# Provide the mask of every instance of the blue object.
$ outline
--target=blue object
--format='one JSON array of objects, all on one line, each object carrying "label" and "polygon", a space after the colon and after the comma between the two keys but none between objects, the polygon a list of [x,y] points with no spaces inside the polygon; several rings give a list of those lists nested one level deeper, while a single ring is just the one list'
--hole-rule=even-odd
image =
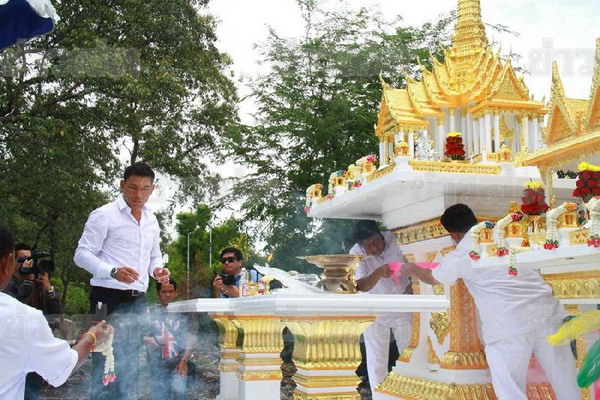
[{"label": "blue object", "polygon": [[6,4],[0,5],[0,51],[18,42],[28,40],[51,32],[54,28],[54,21],[50,18],[42,18],[31,6],[27,0],[9,0]]}]

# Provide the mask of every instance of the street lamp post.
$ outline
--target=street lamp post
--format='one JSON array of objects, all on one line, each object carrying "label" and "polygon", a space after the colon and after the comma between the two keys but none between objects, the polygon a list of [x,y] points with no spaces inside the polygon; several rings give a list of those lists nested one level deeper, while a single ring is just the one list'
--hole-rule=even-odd
[{"label": "street lamp post", "polygon": [[187,235],[187,261],[186,274],[187,286],[186,284],[187,290],[187,299],[191,298],[190,297],[190,234],[193,232],[188,232]]},{"label": "street lamp post", "polygon": [[209,271],[211,271],[212,265],[212,227],[209,227]]}]

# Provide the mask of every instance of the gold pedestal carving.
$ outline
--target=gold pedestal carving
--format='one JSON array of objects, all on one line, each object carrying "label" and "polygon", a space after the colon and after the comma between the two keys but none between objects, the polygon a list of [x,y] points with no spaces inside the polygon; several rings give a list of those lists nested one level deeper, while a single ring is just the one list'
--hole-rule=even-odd
[{"label": "gold pedestal carving", "polygon": [[230,316],[224,315],[213,315],[212,318],[215,322],[219,330],[219,335],[218,342],[221,349],[219,368],[219,372],[228,373],[236,372],[238,367],[237,358],[239,357],[240,351],[237,347],[238,334],[238,330],[237,328],[230,319]]},{"label": "gold pedestal carving", "polygon": [[[375,318],[374,316],[313,316],[307,317],[297,316],[281,317],[281,320],[293,334],[295,341],[292,358],[298,370],[294,376],[294,380],[297,384],[294,394],[294,400],[318,399],[323,400],[359,400],[361,395],[355,390],[361,379],[354,373],[361,361],[361,354],[359,344],[360,335]],[[339,388],[335,393],[331,393],[331,388]]]}]

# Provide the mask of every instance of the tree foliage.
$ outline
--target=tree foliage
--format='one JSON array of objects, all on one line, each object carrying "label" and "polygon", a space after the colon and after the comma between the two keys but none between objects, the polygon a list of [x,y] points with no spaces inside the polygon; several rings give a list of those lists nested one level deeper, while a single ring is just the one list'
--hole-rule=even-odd
[{"label": "tree foliage", "polygon": [[303,209],[306,188],[316,182],[325,183],[332,171],[346,168],[357,159],[378,148],[374,130],[382,89],[380,74],[391,84],[401,86],[407,77],[419,75],[418,59],[427,65],[431,53],[443,59],[442,49],[449,41],[448,26],[454,17],[445,15],[439,22],[417,28],[404,26],[399,19],[387,23],[378,12],[362,9],[354,13],[345,9],[330,12],[320,11],[315,1],[303,1],[302,6],[307,27],[305,36],[299,40],[283,38],[272,30],[267,42],[258,47],[264,62],[270,69],[252,81],[252,94],[258,106],[255,126],[244,126],[228,131],[228,146],[234,156],[254,171],[238,182],[231,198],[242,198],[245,218],[259,222],[259,231],[275,254],[274,265],[282,268],[306,269],[294,256],[309,253],[342,251],[348,235],[349,222],[309,220],[305,215]]},{"label": "tree foliage", "polygon": [[59,266],[55,279],[61,277],[64,296],[70,282],[84,286],[88,275],[73,265],[72,256],[85,221],[90,211],[109,199],[114,192],[114,183],[124,165],[139,160],[147,161],[160,172],[179,183],[176,200],[189,199],[198,203],[215,185],[204,162],[213,151],[216,141],[229,124],[236,120],[236,93],[228,71],[230,60],[216,48],[215,23],[212,17],[198,11],[207,5],[208,0],[124,0],[75,1],[66,0],[55,3],[61,20],[52,34],[8,49],[0,54],[0,167],[0,220],[11,225],[19,241],[25,241],[51,251]]}]

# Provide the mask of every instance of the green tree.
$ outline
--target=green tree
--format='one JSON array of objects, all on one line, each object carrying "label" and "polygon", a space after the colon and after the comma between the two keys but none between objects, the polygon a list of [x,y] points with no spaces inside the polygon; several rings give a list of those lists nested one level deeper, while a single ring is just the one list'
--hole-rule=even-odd
[{"label": "green tree", "polygon": [[380,73],[391,85],[403,85],[406,75],[415,77],[421,72],[415,67],[420,59],[424,64],[431,61],[430,52],[443,60],[443,49],[449,42],[449,26],[454,16],[444,16],[438,22],[417,28],[400,25],[400,18],[387,23],[378,12],[362,9],[356,12],[344,9],[330,12],[320,11],[314,1],[301,1],[307,32],[302,39],[286,39],[271,31],[268,41],[259,47],[263,61],[271,69],[252,80],[252,95],[258,106],[255,126],[242,126],[228,131],[228,148],[239,161],[249,166],[252,172],[236,183],[231,198],[243,200],[244,218],[255,221],[274,256],[273,265],[287,269],[305,270],[308,266],[294,257],[308,253],[325,252],[330,253],[348,250],[348,222],[310,220],[303,211],[306,188],[316,182],[327,182],[330,173],[343,168],[377,148],[377,142],[373,132],[382,92]]},{"label": "green tree", "polygon": [[228,71],[230,59],[216,49],[215,22],[204,10],[209,0],[175,0],[79,1],[65,0],[55,4],[61,20],[52,34],[5,50],[0,56],[0,195],[0,220],[11,225],[18,239],[50,250],[59,268],[54,279],[60,279],[64,297],[71,282],[84,289],[89,275],[72,264],[72,255],[85,221],[90,211],[112,197],[115,179],[122,169],[122,159],[127,158],[126,164],[142,159],[153,165],[158,171],[179,183],[176,201],[185,198],[197,203],[208,192],[213,192],[216,181],[203,162],[212,153],[217,140],[229,124],[236,120],[236,93]]}]

